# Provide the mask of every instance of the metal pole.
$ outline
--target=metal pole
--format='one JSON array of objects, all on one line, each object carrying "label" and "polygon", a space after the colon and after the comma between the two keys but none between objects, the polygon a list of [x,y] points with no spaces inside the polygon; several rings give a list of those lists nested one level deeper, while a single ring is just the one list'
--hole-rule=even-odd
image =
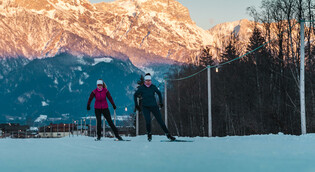
[{"label": "metal pole", "polygon": [[69,128],[69,138],[71,134],[70,131],[70,127],[71,129],[70,122],[68,126]]},{"label": "metal pole", "polygon": [[212,137],[212,116],[211,112],[212,114],[211,105],[211,76],[210,65],[207,66],[208,80],[208,136],[211,137]]},{"label": "metal pole", "polygon": [[75,121],[73,119],[72,130],[72,136],[74,136],[74,129]]},{"label": "metal pole", "polygon": [[81,137],[82,135],[83,125],[82,118],[81,121]]},{"label": "metal pole", "polygon": [[77,121],[76,124],[76,128],[77,130],[76,131],[78,137],[78,133],[79,129],[78,131],[79,121]]},{"label": "metal pole", "polygon": [[167,80],[165,80],[165,97],[164,95],[165,99],[165,108],[164,106],[165,110],[164,108],[165,112],[165,124],[167,128],[168,126],[168,121],[167,106]]},{"label": "metal pole", "polygon": [[[136,136],[140,135],[139,134],[139,110],[137,110],[136,115]],[[139,98],[137,98],[137,103],[139,106]]]},{"label": "metal pole", "polygon": [[301,20],[300,23],[301,28],[300,31],[301,39],[300,56],[300,95],[301,121],[301,130],[302,134],[306,134],[306,125],[305,108],[305,76],[304,78],[305,72],[305,53],[304,36],[304,25],[305,21],[303,20]]},{"label": "metal pole", "polygon": [[53,134],[52,129],[53,125],[51,123],[50,128],[50,133],[52,138],[53,138]]},{"label": "metal pole", "polygon": [[84,120],[84,134],[86,137],[86,117]]},{"label": "metal pole", "polygon": [[90,120],[90,136],[92,136],[92,132],[91,134],[92,131],[91,126],[91,116],[89,116]]}]

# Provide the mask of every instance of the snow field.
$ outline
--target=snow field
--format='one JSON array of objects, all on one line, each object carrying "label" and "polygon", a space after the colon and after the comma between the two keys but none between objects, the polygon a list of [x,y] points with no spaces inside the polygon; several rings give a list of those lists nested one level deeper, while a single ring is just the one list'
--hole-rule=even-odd
[{"label": "snow field", "polygon": [[151,171],[155,172],[168,171],[233,171],[248,171],[253,172],[262,171],[266,172],[273,171],[315,171],[315,164],[313,158],[315,154],[315,134],[311,134],[300,136],[295,136],[279,134],[280,135],[265,135],[220,137],[204,138],[200,137],[192,138],[180,138],[178,139],[194,140],[194,142],[160,142],[160,140],[165,140],[166,136],[158,136],[154,135],[151,143],[146,140],[146,136],[130,137],[122,137],[131,140],[130,142],[117,142],[112,138],[106,138],[96,142],[93,137],[78,136],[74,136],[56,139],[0,139],[0,149],[1,153],[0,160],[0,171],[24,171],[35,172],[43,171],[47,172],[68,171],[82,172],[97,171]]}]

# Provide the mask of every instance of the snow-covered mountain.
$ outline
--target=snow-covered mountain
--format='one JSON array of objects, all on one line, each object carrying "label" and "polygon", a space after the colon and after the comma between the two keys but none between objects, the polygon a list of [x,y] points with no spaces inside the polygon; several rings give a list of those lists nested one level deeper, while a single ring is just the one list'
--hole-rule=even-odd
[{"label": "snow-covered mountain", "polygon": [[110,56],[125,59],[129,57],[133,64],[138,65],[143,65],[154,62],[160,62],[167,63],[173,61],[187,62],[191,53],[199,50],[200,46],[208,44],[212,39],[211,34],[197,26],[190,18],[188,9],[175,0],[117,0],[113,2],[93,4],[86,0],[0,0],[0,56],[5,57],[16,57],[21,56],[31,58],[38,58],[55,56],[56,54],[65,52],[73,55],[104,56]]},{"label": "snow-covered mountain", "polygon": [[[175,0],[117,0],[113,2],[92,4],[87,0],[0,0],[0,57],[26,57],[30,59],[48,57],[52,57],[61,53],[67,53],[76,56],[80,56],[84,55],[92,57],[109,56],[120,59],[129,59],[135,65],[139,67],[145,67],[153,63],[160,63],[167,64],[175,61],[182,62],[196,62],[200,49],[205,46],[210,46],[214,56],[218,60],[232,33],[237,34],[239,39],[237,47],[240,54],[244,54],[255,23],[246,19],[238,21],[219,24],[209,30],[205,30],[197,26],[190,17],[188,9]],[[271,34],[276,37],[275,31],[271,27]],[[257,23],[257,27],[263,29],[263,24]]]},{"label": "snow-covered mountain", "polygon": [[[219,24],[208,30],[208,32],[213,38],[211,43],[209,44],[214,58],[220,61],[220,56],[224,50],[224,48],[228,45],[230,38],[231,40],[231,35],[234,35],[238,37],[238,42],[236,45],[237,51],[241,54],[245,54],[246,52],[246,48],[249,42],[250,37],[252,36],[253,30],[255,23],[246,19],[245,19],[237,21]],[[258,23],[256,23],[256,27],[257,27],[262,30],[263,28],[262,24]]]}]

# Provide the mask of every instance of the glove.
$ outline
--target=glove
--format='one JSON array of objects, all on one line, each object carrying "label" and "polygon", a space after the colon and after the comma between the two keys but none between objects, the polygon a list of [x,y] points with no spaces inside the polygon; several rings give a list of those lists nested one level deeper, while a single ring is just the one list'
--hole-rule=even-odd
[{"label": "glove", "polygon": [[135,105],[135,109],[139,111],[141,111],[141,109],[139,105]]},{"label": "glove", "polygon": [[88,104],[87,109],[89,111],[91,109],[89,105]]},{"label": "glove", "polygon": [[113,106],[114,111],[115,109],[116,111],[116,107],[117,108],[115,104]]},{"label": "glove", "polygon": [[159,104],[160,108],[163,108],[164,104],[163,106],[163,103],[161,103]]}]

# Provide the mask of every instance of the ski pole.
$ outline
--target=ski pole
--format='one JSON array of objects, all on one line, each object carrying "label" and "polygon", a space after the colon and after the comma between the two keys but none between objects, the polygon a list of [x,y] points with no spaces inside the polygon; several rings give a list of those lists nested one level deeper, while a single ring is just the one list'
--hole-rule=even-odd
[{"label": "ski pole", "polygon": [[114,108],[114,124],[116,127],[116,110]]}]

